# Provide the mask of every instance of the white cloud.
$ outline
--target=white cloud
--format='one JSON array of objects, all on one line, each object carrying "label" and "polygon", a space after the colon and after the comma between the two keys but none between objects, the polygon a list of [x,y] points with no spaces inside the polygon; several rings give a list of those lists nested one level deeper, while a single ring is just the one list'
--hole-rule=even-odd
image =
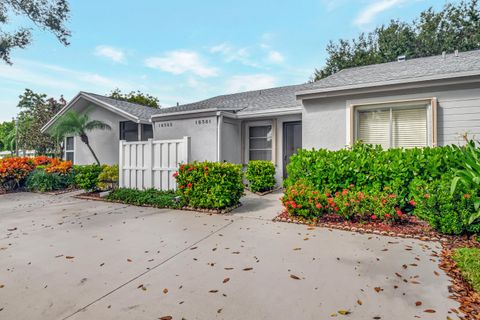
[{"label": "white cloud", "polygon": [[221,54],[223,57],[225,62],[229,63],[232,62],[240,62],[241,64],[253,67],[258,67],[258,64],[251,60],[251,55],[249,49],[244,47],[240,48],[237,48],[226,43],[221,43],[221,44],[211,47],[209,51],[212,53]]},{"label": "white cloud", "polygon": [[227,81],[227,85],[226,89],[227,93],[232,93],[246,91],[262,89],[274,87],[276,84],[276,78],[270,75],[266,74],[253,74],[251,75],[240,75],[234,76]]},{"label": "white cloud", "polygon": [[358,26],[362,26],[366,25],[370,23],[374,20],[377,15],[405,1],[406,0],[375,0],[363,10],[359,14],[355,19],[353,23]]},{"label": "white cloud", "polygon": [[284,57],[280,52],[273,50],[269,52],[267,57],[269,62],[276,63],[281,63],[284,61]]},{"label": "white cloud", "polygon": [[125,63],[126,61],[125,55],[123,51],[119,49],[109,46],[104,45],[100,45],[95,48],[95,55],[108,58],[113,61],[117,63]]},{"label": "white cloud", "polygon": [[145,65],[149,67],[157,69],[177,75],[185,73],[192,73],[201,77],[210,77],[218,75],[218,70],[215,68],[207,66],[196,52],[183,50],[174,51],[168,52],[162,56],[152,57],[145,59]]}]

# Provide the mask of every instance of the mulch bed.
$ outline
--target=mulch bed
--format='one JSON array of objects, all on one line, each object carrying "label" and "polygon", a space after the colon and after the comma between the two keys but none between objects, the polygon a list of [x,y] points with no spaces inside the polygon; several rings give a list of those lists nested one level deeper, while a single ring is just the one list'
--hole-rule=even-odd
[{"label": "mulch bed", "polygon": [[456,236],[442,235],[434,230],[425,222],[412,217],[405,223],[394,225],[379,222],[373,223],[346,221],[335,215],[326,215],[319,219],[308,219],[290,216],[285,210],[272,220],[277,221],[323,227],[348,231],[406,238],[413,238],[425,241],[440,241],[443,248],[440,257],[439,267],[446,272],[447,275],[451,277],[451,284],[448,289],[451,294],[449,297],[460,303],[459,310],[454,309],[450,310],[462,319],[469,320],[480,319],[480,293],[476,292],[468,282],[463,277],[460,270],[452,257],[453,250],[457,248],[468,247],[480,248],[480,242],[476,241],[474,236]]},{"label": "mulch bed", "polygon": [[288,214],[285,210],[272,220],[277,221],[300,224],[312,225],[355,232],[366,233],[407,238],[414,238],[426,241],[446,241],[449,239],[439,234],[429,226],[426,222],[419,220],[414,217],[410,217],[409,220],[403,223],[394,225],[378,222],[370,222],[346,221],[337,215],[331,214],[324,215],[319,219],[307,219],[300,217],[294,217]]}]

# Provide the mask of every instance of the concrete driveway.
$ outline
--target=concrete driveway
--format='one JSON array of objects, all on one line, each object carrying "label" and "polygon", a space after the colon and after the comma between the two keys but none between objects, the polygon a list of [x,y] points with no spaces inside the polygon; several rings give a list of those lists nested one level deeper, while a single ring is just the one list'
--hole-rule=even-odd
[{"label": "concrete driveway", "polygon": [[0,319],[157,319],[170,316],[174,319],[328,319],[334,317],[349,319],[436,319],[457,318],[448,311],[459,306],[455,301],[448,299],[448,278],[437,267],[440,244],[413,240],[368,235],[282,223],[275,223],[270,220],[279,211],[278,194],[260,197],[250,195],[243,200],[244,206],[227,216],[138,207],[75,199],[68,194],[57,196],[20,193],[0,196]]}]

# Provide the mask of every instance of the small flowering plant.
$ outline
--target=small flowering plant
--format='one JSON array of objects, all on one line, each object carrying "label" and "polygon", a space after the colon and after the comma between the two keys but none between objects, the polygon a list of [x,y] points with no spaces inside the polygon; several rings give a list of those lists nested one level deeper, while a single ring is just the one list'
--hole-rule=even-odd
[{"label": "small flowering plant", "polygon": [[324,212],[327,205],[327,196],[315,190],[313,186],[304,180],[302,179],[286,189],[285,193],[281,200],[287,211],[292,215],[301,216],[306,218],[319,217]]},{"label": "small flowering plant", "polygon": [[324,192],[320,192],[305,180],[301,179],[294,184],[286,189],[285,194],[281,199],[287,211],[292,215],[300,216],[308,218],[318,218],[325,214],[334,214],[346,220],[381,222],[395,223],[407,219],[407,215],[400,209],[398,197],[387,189],[381,192],[371,191],[367,193],[356,190],[352,184],[347,188],[332,194],[328,191]]}]

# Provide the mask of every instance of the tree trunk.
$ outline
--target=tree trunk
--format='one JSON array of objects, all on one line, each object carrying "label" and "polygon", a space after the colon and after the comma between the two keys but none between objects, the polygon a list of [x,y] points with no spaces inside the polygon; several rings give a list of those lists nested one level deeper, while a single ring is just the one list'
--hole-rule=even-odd
[{"label": "tree trunk", "polygon": [[88,136],[84,133],[80,134],[81,141],[84,142],[90,151],[98,165],[100,165],[99,159],[98,158],[93,150],[90,145],[89,142]]}]

